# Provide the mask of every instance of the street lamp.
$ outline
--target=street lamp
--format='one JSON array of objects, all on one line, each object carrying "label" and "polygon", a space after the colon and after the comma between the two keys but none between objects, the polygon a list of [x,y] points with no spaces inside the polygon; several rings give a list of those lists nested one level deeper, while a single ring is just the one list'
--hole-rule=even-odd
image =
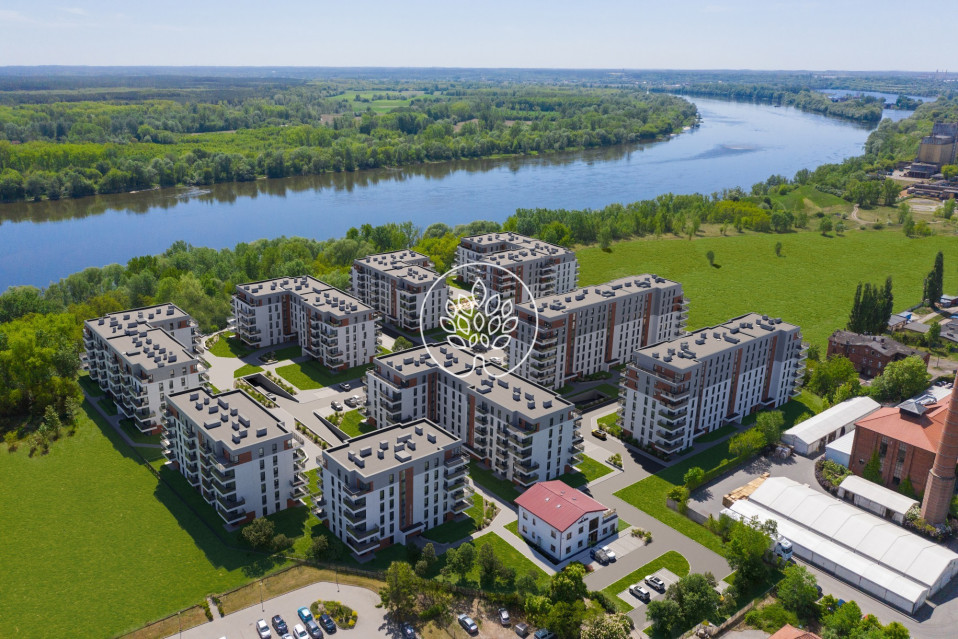
[{"label": "street lamp", "polygon": [[262,580],[259,581],[259,582],[261,594],[261,609],[264,613],[265,611],[264,598],[264,594]]}]

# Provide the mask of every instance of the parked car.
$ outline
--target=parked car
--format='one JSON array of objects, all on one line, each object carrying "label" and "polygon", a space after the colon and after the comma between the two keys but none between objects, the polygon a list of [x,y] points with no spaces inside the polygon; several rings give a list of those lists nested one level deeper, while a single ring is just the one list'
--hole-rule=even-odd
[{"label": "parked car", "polygon": [[288,627],[286,623],[280,615],[275,615],[272,619],[272,624],[277,633],[281,635],[284,635],[288,633]]},{"label": "parked car", "polygon": [[335,623],[331,616],[326,613],[322,613],[319,618],[319,623],[326,632],[332,634],[336,632],[337,628]]},{"label": "parked car", "polygon": [[312,639],[322,639],[323,633],[315,619],[311,619],[305,623],[306,630]]},{"label": "parked car", "polygon": [[343,406],[340,402],[336,401],[332,401],[334,402],[331,402],[331,408],[336,411],[339,411],[343,410]]},{"label": "parked car", "polygon": [[604,546],[600,549],[605,552],[610,562],[616,561],[617,557],[615,553],[610,546]]},{"label": "parked car", "polygon": [[355,407],[358,403],[356,397],[349,397],[344,400],[344,404],[347,406],[351,407]]},{"label": "parked car", "polygon": [[651,598],[651,593],[644,587],[640,584],[635,584],[629,587],[630,594],[645,602],[649,602]]},{"label": "parked car", "polygon": [[342,391],[348,391],[352,388],[351,387],[349,383],[341,383],[340,387]]},{"label": "parked car", "polygon": [[524,638],[528,636],[530,630],[528,625],[524,622],[520,622],[514,626],[514,630],[516,634],[520,637]]},{"label": "parked car", "polygon": [[489,358],[489,361],[493,364],[498,365],[502,365],[502,359],[499,357],[494,356]]},{"label": "parked car", "polygon": [[476,623],[472,618],[465,614],[460,614],[457,618],[460,625],[470,634],[478,634],[478,627]]},{"label": "parked car", "polygon": [[607,433],[603,430],[597,428],[592,430],[592,435],[598,439],[603,440],[607,440]]},{"label": "parked car", "polygon": [[534,635],[534,639],[556,639],[556,635],[550,631],[544,628],[536,631]]},{"label": "parked car", "polygon": [[665,584],[663,580],[656,576],[652,575],[650,576],[646,576],[644,580],[646,584],[650,586],[654,589],[660,592],[665,592]]},{"label": "parked car", "polygon": [[502,626],[507,627],[510,625],[511,621],[510,614],[506,608],[500,608],[498,611],[499,619]]},{"label": "parked car", "polygon": [[294,639],[309,639],[309,635],[305,629],[300,623],[294,626],[293,635]]},{"label": "parked car", "polygon": [[401,627],[401,633],[402,639],[416,639],[416,635],[415,630],[412,625],[408,623],[404,623]]},{"label": "parked car", "polygon": [[271,393],[267,393],[267,399],[269,399],[271,401],[276,401],[277,398],[275,394]]},{"label": "parked car", "polygon": [[308,621],[314,619],[308,607],[301,607],[297,612],[299,617],[304,623]]},{"label": "parked car", "polygon": [[259,619],[256,623],[256,628],[258,635],[261,639],[269,639],[271,636],[271,631],[265,619]]},{"label": "parked car", "polygon": [[606,553],[601,549],[590,549],[590,557],[601,565],[606,565],[609,563],[609,559]]}]

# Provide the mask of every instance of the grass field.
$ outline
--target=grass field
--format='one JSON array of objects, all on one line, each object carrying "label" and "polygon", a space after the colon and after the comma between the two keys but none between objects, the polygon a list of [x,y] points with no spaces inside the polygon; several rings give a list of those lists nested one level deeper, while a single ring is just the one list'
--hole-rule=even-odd
[{"label": "grass field", "polygon": [[422,536],[426,539],[442,543],[451,543],[470,536],[479,529],[483,519],[483,509],[484,501],[482,495],[474,494],[472,498],[473,505],[464,512],[468,517],[460,521],[450,521],[423,532]]},{"label": "grass field", "polygon": [[685,557],[676,551],[667,552],[615,582],[601,591],[606,594],[612,599],[619,611],[625,613],[633,609],[635,605],[630,604],[618,597],[619,594],[633,584],[641,582],[645,577],[663,568],[668,570],[680,577],[689,574],[690,566]]},{"label": "grass field", "polygon": [[225,331],[220,337],[213,346],[209,348],[209,352],[217,357],[232,358],[244,357],[254,351],[237,338],[232,331]]},{"label": "grass field", "polygon": [[332,386],[339,383],[363,377],[369,366],[357,366],[340,373],[333,373],[312,359],[304,362],[291,364],[276,368],[276,373],[294,386],[301,390],[309,390]]},{"label": "grass field", "polygon": [[573,488],[578,488],[592,481],[612,472],[611,468],[583,454],[583,461],[575,466],[576,472],[565,473],[557,478]]},{"label": "grass field", "polygon": [[296,358],[302,356],[302,351],[301,347],[297,345],[293,345],[272,352],[273,359],[276,361],[282,361]]},{"label": "grass field", "polygon": [[92,397],[101,397],[104,393],[97,383],[91,380],[88,373],[85,372],[78,376],[78,381],[83,391],[88,395]]},{"label": "grass field", "polygon": [[[666,496],[673,487],[682,484],[684,475],[689,468],[697,466],[708,472],[726,463],[730,471],[734,466],[731,456],[728,451],[728,440],[726,440],[615,493],[615,495],[717,553],[723,554],[723,547],[720,539],[704,527],[695,523],[690,519],[668,508],[666,504]],[[821,409],[821,400],[807,392],[803,392],[799,397],[782,407],[785,418],[785,428],[791,427],[796,417],[805,412],[818,413]]]},{"label": "grass field", "polygon": [[262,367],[251,364],[245,364],[233,372],[234,378],[237,378],[256,373],[263,371]]},{"label": "grass field", "polygon": [[[540,587],[545,587],[548,577],[545,572],[515,548],[514,543],[510,543],[503,539],[493,532],[489,532],[477,538],[472,542],[478,551],[484,545],[491,544],[496,555],[504,565],[514,569],[518,577],[531,570],[536,574]],[[465,586],[469,581],[469,585],[476,586],[479,582],[479,567],[477,562],[466,576]],[[434,571],[438,572],[444,564],[444,554],[434,566]]]},{"label": "grass field", "polygon": [[495,477],[492,471],[481,467],[474,461],[469,462],[470,469],[469,474],[475,484],[498,496],[507,502],[512,503],[520,494],[512,482],[507,480]]},{"label": "grass field", "polygon": [[161,435],[150,435],[142,433],[135,425],[132,419],[122,419],[119,423],[125,434],[136,444],[160,444]]},{"label": "grass field", "polygon": [[[801,326],[806,341],[824,346],[831,331],[844,328],[858,281],[883,283],[887,275],[893,276],[896,311],[920,301],[924,276],[931,270],[937,250],[945,252],[945,292],[954,292],[958,284],[958,244],[954,237],[938,236],[916,239],[908,239],[898,230],[847,231],[843,237],[824,237],[814,232],[782,234],[749,234],[702,238],[692,241],[677,239],[643,239],[613,244],[608,254],[595,246],[576,251],[581,268],[579,285],[592,285],[631,274],[652,273],[681,282],[690,301],[689,329],[711,326],[754,310]],[[716,268],[711,267],[705,255],[714,250]],[[774,247],[777,242],[783,243],[782,257],[775,256]]]},{"label": "grass field", "polygon": [[118,409],[115,403],[111,398],[104,396],[98,400],[98,404],[102,409],[108,416],[114,416],[118,415]]},{"label": "grass field", "polygon": [[347,412],[343,414],[342,420],[338,427],[350,437],[355,437],[375,430],[375,427],[368,424],[362,425],[363,415],[356,409]]},{"label": "grass field", "polygon": [[596,420],[599,425],[603,427],[608,428],[614,426],[618,418],[618,413],[612,413],[599,418]]},{"label": "grass field", "polygon": [[735,432],[739,427],[737,424],[729,424],[715,430],[695,438],[695,443],[707,443],[715,441],[725,436]]}]

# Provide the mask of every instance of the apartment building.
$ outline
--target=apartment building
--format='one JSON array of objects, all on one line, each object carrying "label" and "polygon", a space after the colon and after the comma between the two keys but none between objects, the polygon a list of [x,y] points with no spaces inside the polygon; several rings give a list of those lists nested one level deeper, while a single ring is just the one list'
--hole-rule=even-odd
[{"label": "apartment building", "polygon": [[[85,361],[91,380],[97,383],[114,401],[121,416],[132,420],[137,428],[143,433],[157,433],[161,427],[163,409],[168,395],[185,389],[198,387],[209,378],[194,351],[195,323],[187,314],[173,305],[160,306],[117,313],[84,321]],[[172,336],[178,334],[182,342]]]},{"label": "apartment building", "polygon": [[549,388],[559,388],[575,379],[601,371],[626,361],[633,351],[649,345],[676,338],[683,334],[689,309],[681,284],[653,275],[640,275],[617,279],[601,285],[582,288],[519,305],[517,309],[518,327],[508,348],[510,365],[531,353],[516,369],[517,374]]},{"label": "apartment building", "polygon": [[616,510],[608,508],[586,494],[567,485],[560,480],[538,482],[515,500],[518,507],[518,529],[521,536],[539,548],[558,563],[567,559],[617,532],[618,520]]},{"label": "apartment building", "polygon": [[378,315],[372,308],[350,295],[310,276],[274,279],[237,285],[232,301],[234,317],[230,321],[238,337],[253,348],[260,348],[297,340],[304,354],[311,356],[332,370],[341,370],[370,363],[377,350]]},{"label": "apartment building", "polygon": [[436,345],[430,349],[442,363],[437,363],[423,346],[377,358],[366,377],[368,419],[381,428],[418,419],[428,419],[461,439],[467,452],[486,463],[497,473],[520,486],[529,486],[538,481],[556,478],[581,460],[583,440],[579,430],[581,418],[574,406],[553,392],[491,364],[486,365],[489,370],[472,369],[471,359],[451,347]]},{"label": "apartment building", "polygon": [[930,353],[909,347],[889,337],[857,334],[849,331],[837,330],[829,337],[827,353],[827,357],[840,356],[848,358],[852,363],[856,371],[869,378],[875,377],[883,373],[888,364],[899,361],[911,356],[917,356],[923,360],[927,366],[930,360]]},{"label": "apartment building", "polygon": [[344,444],[322,451],[320,462],[323,489],[322,518],[331,531],[359,556],[396,543],[405,543],[410,538],[451,519],[471,506],[473,490],[468,482],[467,460],[462,451],[461,440],[428,420],[422,419],[387,427],[349,440]]},{"label": "apartment building", "polygon": [[414,251],[404,250],[368,256],[354,261],[351,274],[352,293],[355,297],[382,314],[390,321],[407,331],[419,331],[420,319],[424,329],[429,330],[438,327],[439,318],[443,315],[448,295],[448,287],[444,278],[434,270],[427,257]]},{"label": "apartment building", "polygon": [[569,292],[576,288],[579,268],[574,253],[565,248],[511,232],[501,232],[462,238],[457,251],[457,265],[477,264],[459,271],[460,278],[471,284],[478,279],[482,281],[488,290],[519,303],[530,301],[524,290],[506,271],[513,274],[526,285],[534,299]]},{"label": "apartment building", "polygon": [[685,336],[637,350],[620,379],[620,426],[644,445],[651,446],[664,453],[672,453],[689,447],[695,437],[741,419],[753,411],[778,407],[796,395],[803,374],[806,349],[799,327],[752,312],[712,328],[701,329]]},{"label": "apartment building", "polygon": [[227,525],[238,526],[260,517],[297,505],[306,492],[305,466],[306,455],[302,448],[303,440],[275,414],[261,405],[240,389],[214,395],[204,388],[170,394],[167,401],[163,442],[165,455],[174,466],[217,512]]}]

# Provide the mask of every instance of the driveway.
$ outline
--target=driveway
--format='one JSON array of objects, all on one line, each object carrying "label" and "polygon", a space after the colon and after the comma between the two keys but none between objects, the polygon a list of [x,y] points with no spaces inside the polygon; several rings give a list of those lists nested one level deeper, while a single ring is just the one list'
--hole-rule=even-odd
[{"label": "driveway", "polygon": [[[375,608],[380,602],[380,597],[368,589],[326,582],[320,582],[265,601],[262,606],[256,605],[182,632],[183,639],[213,639],[217,637],[227,637],[231,639],[259,639],[255,627],[257,620],[264,619],[269,623],[273,615],[280,614],[291,630],[298,621],[297,610],[317,600],[335,600],[349,606],[359,614],[355,628],[345,632],[352,637],[399,637],[398,629],[387,621],[383,610]],[[271,628],[273,636],[277,636],[276,631]]]}]

